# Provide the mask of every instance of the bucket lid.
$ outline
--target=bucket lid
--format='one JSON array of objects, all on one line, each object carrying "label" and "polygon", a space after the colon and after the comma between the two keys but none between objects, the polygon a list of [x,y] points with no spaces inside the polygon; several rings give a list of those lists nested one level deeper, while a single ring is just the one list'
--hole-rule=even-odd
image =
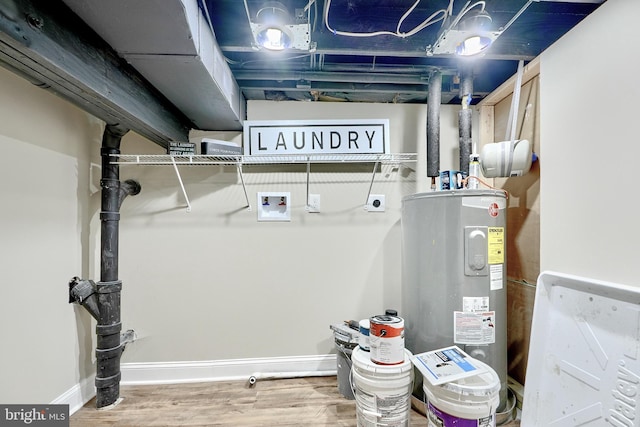
[{"label": "bucket lid", "polygon": [[378,374],[390,375],[408,372],[413,369],[413,366],[410,359],[412,354],[409,350],[405,349],[405,353],[404,362],[393,365],[383,365],[373,362],[370,357],[370,353],[365,351],[358,347],[353,350],[351,361],[352,360],[354,366],[362,370]]},{"label": "bucket lid", "polygon": [[386,315],[375,315],[370,318],[370,323],[377,324],[394,326],[397,325],[403,325],[405,320],[397,316],[390,315],[384,314]]},{"label": "bucket lid", "polygon": [[423,387],[431,387],[441,389],[456,395],[471,396],[484,396],[493,394],[499,392],[501,385],[500,379],[497,373],[488,365],[478,360],[474,361],[486,371],[473,376],[463,378],[453,381],[435,386],[430,385],[426,380]]}]

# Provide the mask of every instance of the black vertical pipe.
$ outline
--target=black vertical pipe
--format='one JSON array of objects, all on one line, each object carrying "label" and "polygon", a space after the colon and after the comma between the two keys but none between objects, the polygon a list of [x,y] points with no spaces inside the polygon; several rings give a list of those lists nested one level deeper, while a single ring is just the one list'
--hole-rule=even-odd
[{"label": "black vertical pipe", "polygon": [[459,122],[459,157],[460,171],[468,173],[469,171],[469,162],[472,149],[472,110],[467,108],[468,109],[461,109],[458,114]]},{"label": "black vertical pipe", "polygon": [[459,64],[458,68],[460,77],[459,96],[462,101],[467,95],[473,95],[473,68],[471,64]]},{"label": "black vertical pipe", "polygon": [[97,369],[95,382],[96,388],[96,407],[103,408],[118,403],[120,379],[120,359],[126,344],[132,340],[133,330],[121,336],[120,296],[122,284],[118,277],[118,259],[120,206],[126,196],[139,194],[141,187],[135,180],[119,181],[119,165],[112,163],[114,156],[120,153],[120,141],[129,130],[116,125],[107,125],[104,130],[101,150],[102,166],[101,189],[101,265],[100,280],[97,284],[90,280],[85,280],[75,277],[69,282],[69,303],[80,303],[97,321],[96,331],[97,339],[96,353]]},{"label": "black vertical pipe", "polygon": [[427,107],[427,177],[439,177],[440,165],[440,113],[441,95],[442,77],[440,71],[434,71],[429,80]]},{"label": "black vertical pipe", "polygon": [[112,154],[119,154],[121,138],[129,131],[117,125],[106,125],[103,135],[101,152],[102,162],[102,176],[101,183],[102,193],[100,218],[101,222],[101,269],[100,280],[95,287],[98,298],[99,315],[96,328],[97,340],[96,356],[97,360],[97,370],[95,383],[97,391],[96,400],[96,408],[102,408],[117,403],[119,396],[119,388],[121,375],[120,368],[120,358],[125,345],[121,343],[120,334],[121,330],[120,301],[122,284],[118,277],[119,211],[121,199],[121,191],[119,177],[119,166],[112,163]]},{"label": "black vertical pipe", "polygon": [[470,65],[466,64],[459,68],[460,72],[460,96],[462,104],[462,108],[459,112],[459,170],[463,172],[469,173],[469,162],[472,151],[472,110],[468,107],[470,103],[470,98],[473,93],[473,71]]}]

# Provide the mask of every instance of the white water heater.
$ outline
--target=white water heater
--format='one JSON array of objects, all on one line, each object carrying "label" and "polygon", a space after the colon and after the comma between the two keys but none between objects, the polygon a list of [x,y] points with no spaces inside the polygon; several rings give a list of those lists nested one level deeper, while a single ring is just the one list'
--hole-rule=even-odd
[{"label": "white water heater", "polygon": [[500,397],[500,410],[506,405],[507,395],[506,225],[507,194],[501,190],[470,190],[466,189],[415,194],[403,199],[402,212],[403,263],[402,315],[405,320],[405,346],[414,354],[456,345],[472,357],[481,360],[497,372],[501,382]]}]

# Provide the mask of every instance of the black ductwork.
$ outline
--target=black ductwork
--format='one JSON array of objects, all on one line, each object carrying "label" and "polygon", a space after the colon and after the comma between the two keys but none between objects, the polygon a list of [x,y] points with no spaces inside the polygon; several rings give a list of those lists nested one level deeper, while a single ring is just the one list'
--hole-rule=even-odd
[{"label": "black ductwork", "polygon": [[139,194],[141,187],[135,180],[119,181],[119,165],[112,163],[113,155],[120,154],[120,141],[129,130],[117,125],[106,125],[103,135],[101,152],[102,162],[102,177],[101,181],[102,197],[100,218],[101,222],[101,267],[100,280],[97,284],[90,280],[84,280],[74,277],[69,284],[69,300],[82,305],[97,321],[96,331],[97,337],[96,357],[97,361],[96,384],[96,408],[103,408],[117,403],[119,397],[120,373],[120,359],[126,345],[132,335],[131,331],[121,336],[120,302],[122,283],[118,278],[118,259],[120,207],[126,196]]},{"label": "black ductwork", "polygon": [[441,95],[442,77],[440,71],[436,71],[430,76],[429,83],[427,105],[427,176],[432,178],[432,189],[435,189],[435,178],[439,176],[440,168],[440,113]]}]

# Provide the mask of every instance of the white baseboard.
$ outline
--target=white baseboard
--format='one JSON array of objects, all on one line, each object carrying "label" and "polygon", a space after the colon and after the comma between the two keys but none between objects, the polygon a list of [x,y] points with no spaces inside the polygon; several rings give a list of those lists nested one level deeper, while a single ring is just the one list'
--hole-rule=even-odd
[{"label": "white baseboard", "polygon": [[95,384],[95,376],[83,379],[83,380],[52,401],[51,404],[68,404],[70,415],[74,413],[80,409],[96,395]]},{"label": "white baseboard", "polygon": [[[121,385],[141,385],[186,383],[216,381],[247,380],[254,375],[258,379],[270,377],[284,378],[289,377],[324,376],[337,374],[336,354],[327,355],[262,358],[226,360],[213,361],[149,363],[122,363],[120,368],[122,374]],[[70,415],[80,409],[96,395],[95,386],[95,376],[83,380],[54,400],[51,404],[69,404]]]},{"label": "white baseboard", "polygon": [[129,385],[162,384],[215,381],[248,380],[252,375],[275,376],[286,377],[324,375],[337,375],[336,354],[330,355],[259,358],[211,361],[151,363],[127,363],[121,364],[122,379],[121,384]]}]

